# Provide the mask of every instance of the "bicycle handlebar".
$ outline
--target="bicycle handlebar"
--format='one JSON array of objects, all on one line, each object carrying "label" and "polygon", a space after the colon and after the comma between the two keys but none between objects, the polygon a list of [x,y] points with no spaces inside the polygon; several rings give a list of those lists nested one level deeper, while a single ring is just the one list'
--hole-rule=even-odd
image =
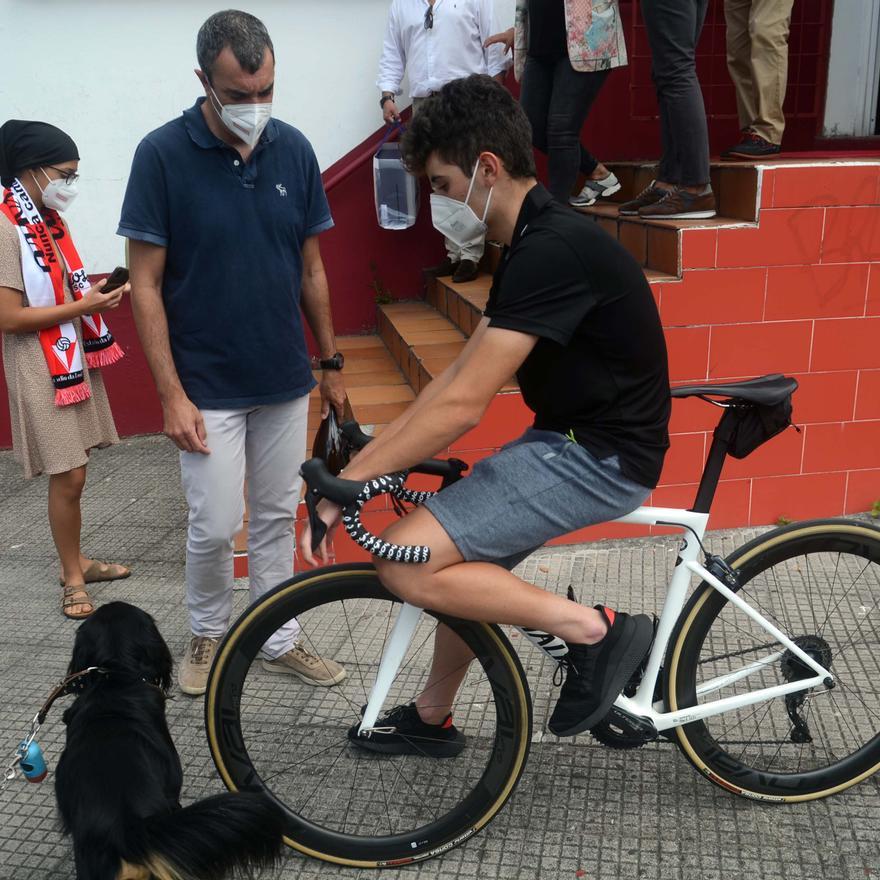
[{"label": "bicycle handlebar", "polygon": [[[408,470],[373,478],[364,482],[349,480],[331,475],[325,462],[319,458],[312,458],[303,463],[300,473],[306,483],[307,491],[305,497],[312,534],[312,552],[316,550],[326,534],[326,526],[317,514],[317,504],[324,497],[343,507],[342,523],[346,531],[356,543],[377,557],[405,563],[424,563],[430,560],[430,548],[423,545],[399,545],[388,542],[370,532],[362,523],[360,517],[361,508],[370,500],[380,494],[390,494],[400,500],[419,505],[436,493],[429,491],[416,491],[405,488],[404,482],[410,472],[442,477],[441,488],[459,479],[469,465],[457,459],[430,459]],[[340,426],[348,441],[360,448],[366,445],[373,437],[364,433],[356,422],[348,421]]]}]

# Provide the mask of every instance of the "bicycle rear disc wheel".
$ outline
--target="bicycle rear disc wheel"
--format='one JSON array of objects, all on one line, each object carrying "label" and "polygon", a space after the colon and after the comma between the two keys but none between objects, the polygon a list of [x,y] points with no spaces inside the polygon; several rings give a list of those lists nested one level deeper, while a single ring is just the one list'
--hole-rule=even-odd
[{"label": "bicycle rear disc wheel", "polygon": [[[880,530],[866,522],[830,520],[795,524],[768,533],[739,548],[726,560],[738,572],[741,597],[833,675],[833,688],[821,684],[788,696],[778,696],[676,728],[677,742],[688,759],[713,782],[739,795],[768,801],[795,802],[828,796],[855,784],[880,769]],[[814,676],[813,672],[788,649],[705,582],[698,587],[681,616],[667,655],[667,704],[672,711]],[[708,692],[706,683],[737,672],[751,666],[750,674]]]},{"label": "bicycle rear disc wheel", "polygon": [[[400,605],[383,587],[371,565],[343,565],[304,574],[287,581],[249,608],[231,629],[219,647],[206,694],[206,722],[212,757],[228,788],[265,791],[285,810],[287,844],[311,856],[353,867],[386,867],[431,858],[467,840],[496,814],[512,792],[525,766],[531,734],[531,704],[522,668],[506,637],[493,625],[442,617],[475,655],[454,704],[454,725],[468,738],[464,749],[456,757],[434,758],[423,755],[380,755],[352,744],[347,731],[359,721]],[[343,663],[348,676],[333,687],[315,687],[292,675],[267,673],[261,666],[259,650],[271,633],[295,617],[301,627],[300,644],[311,653]],[[383,708],[415,701],[427,678],[439,616],[424,611]]]}]

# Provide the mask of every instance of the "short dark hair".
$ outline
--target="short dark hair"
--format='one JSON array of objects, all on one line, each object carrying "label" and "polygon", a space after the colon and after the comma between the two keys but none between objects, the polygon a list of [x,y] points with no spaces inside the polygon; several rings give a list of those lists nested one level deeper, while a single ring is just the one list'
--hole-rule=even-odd
[{"label": "short dark hair", "polygon": [[243,69],[250,73],[255,73],[262,64],[267,47],[274,57],[274,48],[266,27],[261,20],[250,14],[239,10],[225,10],[214,14],[207,19],[199,30],[197,37],[197,59],[200,68],[210,80],[212,68],[217,58],[224,48],[228,46]]},{"label": "short dark hair", "polygon": [[448,83],[437,93],[424,101],[401,139],[401,153],[407,167],[413,174],[423,174],[430,153],[436,151],[444,161],[457,166],[470,177],[481,151],[490,151],[498,156],[511,177],[522,179],[536,176],[530,124],[519,104],[503,86],[489,76],[475,74]]}]

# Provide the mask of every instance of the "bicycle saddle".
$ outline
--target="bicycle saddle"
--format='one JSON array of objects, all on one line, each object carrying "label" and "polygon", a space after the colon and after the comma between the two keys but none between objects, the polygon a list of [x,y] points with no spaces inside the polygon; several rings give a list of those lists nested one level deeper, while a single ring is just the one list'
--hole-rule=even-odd
[{"label": "bicycle saddle", "polygon": [[797,389],[798,384],[796,379],[779,374],[770,374],[757,378],[735,383],[679,386],[672,388],[670,393],[673,398],[714,396],[723,397],[765,406],[773,406],[783,401]]}]

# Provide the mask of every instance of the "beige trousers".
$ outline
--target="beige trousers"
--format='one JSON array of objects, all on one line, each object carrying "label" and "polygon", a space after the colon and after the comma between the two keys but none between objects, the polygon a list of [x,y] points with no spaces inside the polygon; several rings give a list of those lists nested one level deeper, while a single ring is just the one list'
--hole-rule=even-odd
[{"label": "beige trousers", "polygon": [[751,128],[755,133],[776,145],[780,145],[785,125],[783,110],[787,81],[789,29],[793,0],[725,0],[724,6],[727,29],[726,36],[728,70],[735,86],[740,128]]}]

